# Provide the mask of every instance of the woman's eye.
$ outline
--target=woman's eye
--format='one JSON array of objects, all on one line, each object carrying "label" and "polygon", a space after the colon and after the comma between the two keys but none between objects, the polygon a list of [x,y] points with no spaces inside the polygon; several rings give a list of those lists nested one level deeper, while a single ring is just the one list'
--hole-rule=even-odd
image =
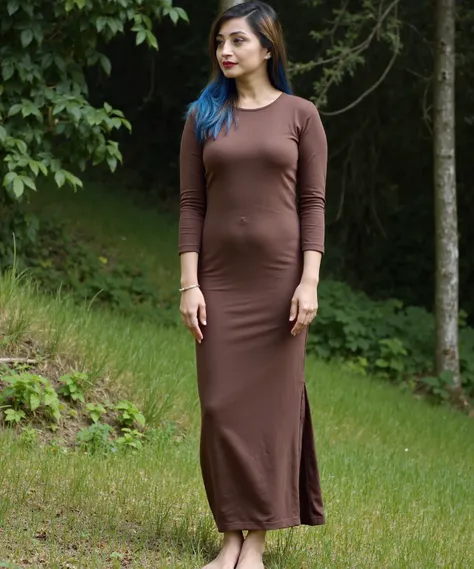
[{"label": "woman's eye", "polygon": [[240,44],[241,43],[244,41],[242,38],[236,38],[234,41],[234,43]]}]

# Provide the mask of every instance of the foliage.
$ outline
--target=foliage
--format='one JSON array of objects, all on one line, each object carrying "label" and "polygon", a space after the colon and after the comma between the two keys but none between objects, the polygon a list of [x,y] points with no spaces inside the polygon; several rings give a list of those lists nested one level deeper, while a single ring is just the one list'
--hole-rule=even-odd
[{"label": "foliage", "polygon": [[[37,189],[37,180],[40,176],[51,177],[59,188],[67,183],[75,189],[83,186],[76,170],[84,171],[89,165],[107,164],[112,172],[123,159],[115,133],[124,126],[131,132],[131,125],[121,110],[114,108],[107,102],[95,107],[90,100],[87,73],[90,68],[100,67],[104,76],[111,75],[111,62],[103,50],[112,39],[128,31],[135,35],[136,46],[143,43],[156,50],[158,45],[152,24],[168,17],[176,24],[180,19],[188,20],[184,9],[173,6],[172,0],[62,0],[52,2],[45,0],[7,0],[0,4],[0,68],[2,79],[0,86],[0,180],[4,190],[0,188],[0,209],[5,205],[12,210],[12,202],[23,199],[25,192]],[[32,236],[30,225],[19,210],[11,212],[6,225],[1,234],[0,269],[11,261],[11,232],[23,239],[26,230],[20,226],[27,224],[27,240]]]},{"label": "foliage", "polygon": [[106,408],[101,404],[88,403],[85,408],[89,413],[90,417],[94,423],[98,423],[103,415],[105,415],[107,412]]},{"label": "foliage", "polygon": [[145,418],[136,405],[129,401],[122,401],[124,400],[118,402],[115,406],[115,410],[119,411],[119,424],[123,425],[126,427],[132,427],[134,423],[136,423],[141,426],[145,426]]},{"label": "foliage", "polygon": [[83,184],[68,168],[78,166],[83,171],[89,162],[96,164],[106,161],[113,172],[121,158],[117,143],[112,140],[112,133],[123,126],[131,128],[123,113],[106,103],[100,108],[94,108],[87,98],[89,94],[85,72],[88,67],[99,65],[107,76],[111,73],[111,61],[102,51],[102,46],[128,29],[136,34],[136,45],[145,42],[153,49],[159,48],[153,30],[152,19],[159,20],[168,15],[176,24],[179,19],[188,19],[183,9],[173,7],[172,0],[122,0],[115,2],[104,0],[62,0],[52,3],[46,0],[9,0],[1,5],[0,54],[3,81],[1,90],[0,117],[0,139],[4,163],[7,169],[2,182],[10,195],[20,199],[26,189],[36,189],[35,179],[40,175],[53,175],[58,188],[67,183],[76,188]]},{"label": "foliage", "polygon": [[144,270],[119,262],[114,262],[106,252],[99,253],[90,245],[68,231],[65,222],[42,219],[36,241],[31,244],[25,261],[29,271],[39,283],[43,291],[56,295],[59,290],[66,292],[78,303],[88,301],[98,306],[107,306],[129,315],[134,315],[149,319],[159,319],[161,323],[172,324],[175,320],[171,314],[175,304],[172,299],[166,301],[150,280]]},{"label": "foliage", "polygon": [[[371,300],[363,293],[353,291],[348,285],[338,282],[324,281],[318,286],[321,305],[315,325],[311,328],[308,340],[308,349],[323,359],[339,358],[350,362],[350,368],[405,385],[411,385],[414,390],[429,394],[437,400],[449,399],[452,382],[449,373],[437,378],[433,375],[435,342],[434,329],[434,317],[422,308],[406,307],[398,300],[380,301]],[[460,321],[462,386],[468,396],[474,397],[474,330],[466,327],[465,322]]]},{"label": "foliage", "polygon": [[145,437],[145,435],[136,429],[131,429],[126,427],[121,429],[123,435],[116,439],[115,443],[119,449],[128,450],[141,450],[143,447],[143,443],[141,439]]},{"label": "foliage", "polygon": [[101,423],[95,423],[87,427],[82,429],[77,433],[76,438],[80,448],[89,452],[92,454],[105,453],[111,452],[114,448],[111,436],[113,429],[110,425]]},{"label": "foliage", "polygon": [[0,377],[1,381],[8,386],[0,391],[0,402],[8,404],[11,408],[5,411],[7,421],[11,421],[20,422],[22,418],[26,416],[24,411],[34,412],[39,409],[45,411],[46,415],[58,421],[61,416],[59,399],[57,394],[49,380],[39,375],[26,372],[18,373],[13,372],[9,375],[4,375]]},{"label": "foliage", "polygon": [[21,432],[19,437],[19,441],[23,446],[30,447],[36,447],[38,440],[38,436],[41,432],[39,429],[28,426],[21,427]]},{"label": "foliage", "polygon": [[59,378],[60,382],[65,383],[62,387],[58,389],[58,393],[62,394],[66,398],[72,399],[74,401],[78,400],[84,403],[85,401],[84,394],[85,396],[85,385],[87,382],[88,378],[87,374],[79,372],[71,372],[73,373],[66,374]]},{"label": "foliage", "polygon": [[[0,375],[0,409],[4,410],[4,424],[19,426],[41,407],[46,411],[46,417],[52,417],[58,421],[61,417],[58,393],[68,399],[82,404],[82,411],[94,422],[89,426],[76,432],[76,443],[80,449],[93,453],[102,453],[132,450],[139,450],[143,448],[143,439],[153,441],[153,429],[148,429],[146,434],[137,429],[135,425],[144,428],[146,423],[144,415],[132,401],[120,400],[115,405],[109,402],[85,402],[85,385],[90,383],[88,375],[77,371],[73,371],[60,377],[58,381],[59,385],[56,390],[48,379],[22,370],[21,373],[3,367],[3,371]],[[21,444],[27,447],[34,447],[42,430],[28,425],[22,425],[19,437]],[[108,413],[108,409],[115,413],[111,424],[101,422],[102,417]],[[72,408],[68,416],[76,418],[79,414]],[[56,440],[55,444],[61,452],[66,449]],[[58,429],[55,424],[53,430]]]},{"label": "foliage", "polygon": [[[339,85],[348,77],[353,77],[367,63],[366,52],[373,43],[378,43],[377,49],[381,49],[380,44],[387,44],[391,55],[388,70],[392,65],[400,49],[400,22],[397,9],[400,0],[366,0],[361,3],[355,3],[351,12],[348,1],[341,1],[337,7],[322,0],[308,0],[308,4],[315,8],[325,8],[331,6],[332,13],[329,19],[325,21],[325,27],[317,30],[311,30],[310,35],[320,46],[317,56],[305,63],[293,63],[290,68],[292,75],[310,72],[320,68],[320,77],[314,82],[313,87],[315,92],[313,98],[317,106],[322,108],[327,105],[329,92],[333,86]],[[364,98],[368,93],[359,95]]]}]

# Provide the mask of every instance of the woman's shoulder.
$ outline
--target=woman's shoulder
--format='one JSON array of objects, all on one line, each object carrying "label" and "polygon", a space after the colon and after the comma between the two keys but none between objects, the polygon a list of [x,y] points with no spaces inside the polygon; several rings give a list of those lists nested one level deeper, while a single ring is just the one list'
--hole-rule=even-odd
[{"label": "woman's shoulder", "polygon": [[313,102],[309,100],[299,96],[285,93],[285,102],[289,109],[296,111],[296,116],[303,118],[307,118],[318,114],[318,110]]}]

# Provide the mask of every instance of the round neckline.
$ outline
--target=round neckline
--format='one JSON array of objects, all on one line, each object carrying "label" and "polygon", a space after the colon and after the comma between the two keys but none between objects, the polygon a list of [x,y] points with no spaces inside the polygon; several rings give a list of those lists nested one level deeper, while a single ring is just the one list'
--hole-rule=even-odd
[{"label": "round neckline", "polygon": [[263,110],[268,108],[272,106],[280,100],[285,94],[283,91],[277,98],[270,103],[266,105],[260,107],[252,108],[246,108],[236,107],[237,110],[243,112],[254,112]]}]

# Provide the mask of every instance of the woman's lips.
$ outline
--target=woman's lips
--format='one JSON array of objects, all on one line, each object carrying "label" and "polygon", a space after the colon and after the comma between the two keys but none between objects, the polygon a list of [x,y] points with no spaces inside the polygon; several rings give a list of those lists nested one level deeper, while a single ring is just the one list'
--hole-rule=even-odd
[{"label": "woman's lips", "polygon": [[235,66],[236,64],[237,66],[237,63],[231,62],[223,62],[223,67],[227,68],[231,68]]}]

